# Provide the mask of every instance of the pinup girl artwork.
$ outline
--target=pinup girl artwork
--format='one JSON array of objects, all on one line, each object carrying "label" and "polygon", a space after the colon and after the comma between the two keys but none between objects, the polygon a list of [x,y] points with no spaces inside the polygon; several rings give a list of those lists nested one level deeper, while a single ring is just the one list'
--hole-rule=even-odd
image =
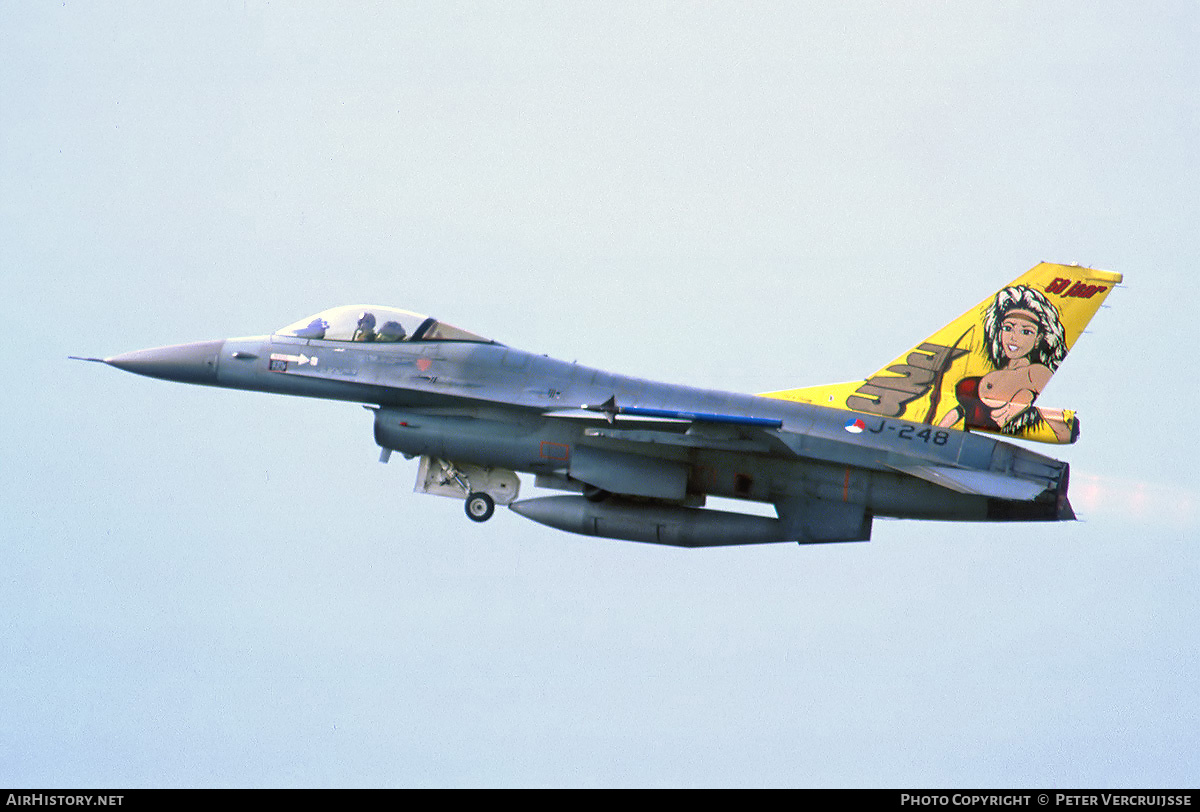
[{"label": "pinup girl artwork", "polygon": [[[955,392],[960,404],[945,414],[939,423],[940,427],[950,427],[963,420],[967,428],[976,428],[1016,435],[1048,418],[1032,405],[1067,353],[1065,337],[1057,308],[1040,292],[1023,284],[1001,289],[983,316],[984,345],[983,350],[994,369],[981,377],[967,377],[958,382]],[[1066,441],[1072,430],[1060,420],[1046,420],[1061,441]]]}]

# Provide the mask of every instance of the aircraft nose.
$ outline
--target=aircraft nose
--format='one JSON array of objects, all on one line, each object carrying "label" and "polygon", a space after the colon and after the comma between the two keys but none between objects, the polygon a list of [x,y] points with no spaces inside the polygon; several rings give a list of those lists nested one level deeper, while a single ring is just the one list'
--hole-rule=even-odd
[{"label": "aircraft nose", "polygon": [[104,359],[104,363],[123,370],[146,376],[179,382],[201,384],[216,384],[218,359],[224,341],[207,341],[140,350]]}]

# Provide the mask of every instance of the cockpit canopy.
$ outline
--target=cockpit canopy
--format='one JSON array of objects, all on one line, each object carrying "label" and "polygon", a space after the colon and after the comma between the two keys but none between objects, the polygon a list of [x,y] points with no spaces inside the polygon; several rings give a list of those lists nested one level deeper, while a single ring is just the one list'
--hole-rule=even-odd
[{"label": "cockpit canopy", "polygon": [[275,331],[277,335],[319,340],[375,342],[425,341],[463,341],[492,343],[490,340],[432,318],[412,312],[389,307],[369,305],[350,305],[328,309]]}]

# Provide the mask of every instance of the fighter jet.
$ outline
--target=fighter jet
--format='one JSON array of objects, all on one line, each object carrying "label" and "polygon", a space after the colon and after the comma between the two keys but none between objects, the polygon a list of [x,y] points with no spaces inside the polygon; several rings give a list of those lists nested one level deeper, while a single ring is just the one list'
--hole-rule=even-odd
[{"label": "fighter jet", "polygon": [[[386,306],[352,305],[322,311],[266,335],[168,346],[87,360],[170,381],[363,403],[374,414],[374,438],[386,463],[394,451],[419,460],[415,492],[460,498],[471,521],[486,522],[499,504],[530,520],[575,534],[685,547],[706,547],[792,541],[803,543],[869,541],[874,517],[958,521],[1062,521],[1076,518],[1068,499],[1069,465],[1009,440],[1072,444],[1080,434],[1076,413],[1037,405],[1039,395],[1111,290],[1123,280],[1120,274],[1077,266],[1041,263],[864,380],[751,395],[662,383],[602,371],[510,347],[431,317]],[[704,508],[707,496],[768,503],[775,517]],[[564,493],[519,500],[520,473],[532,475],[537,487]]]}]

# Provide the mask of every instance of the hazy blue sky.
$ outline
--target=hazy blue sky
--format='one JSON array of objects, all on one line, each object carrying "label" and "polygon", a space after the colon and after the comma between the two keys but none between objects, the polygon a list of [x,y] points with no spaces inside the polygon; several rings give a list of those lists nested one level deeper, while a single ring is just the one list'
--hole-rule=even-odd
[{"label": "hazy blue sky", "polygon": [[[1200,499],[1192,363],[1200,217],[1200,12],[1194,2],[532,3],[0,3],[0,274],[9,321],[0,456],[0,786],[544,785],[1195,786],[1200,782]],[[863,377],[1040,260],[1086,263],[1126,274],[1042,399],[1082,413],[1082,441],[1052,452],[1072,462],[1074,503],[1086,521],[1062,526],[877,522],[871,544],[684,551],[560,534],[503,510],[486,526],[467,522],[458,502],[412,494],[415,461],[378,465],[369,415],[357,406],[184,386],[65,360],[173,343],[263,333],[332,305],[367,301],[419,310],[524,349],[658,379],[751,392]]]}]

